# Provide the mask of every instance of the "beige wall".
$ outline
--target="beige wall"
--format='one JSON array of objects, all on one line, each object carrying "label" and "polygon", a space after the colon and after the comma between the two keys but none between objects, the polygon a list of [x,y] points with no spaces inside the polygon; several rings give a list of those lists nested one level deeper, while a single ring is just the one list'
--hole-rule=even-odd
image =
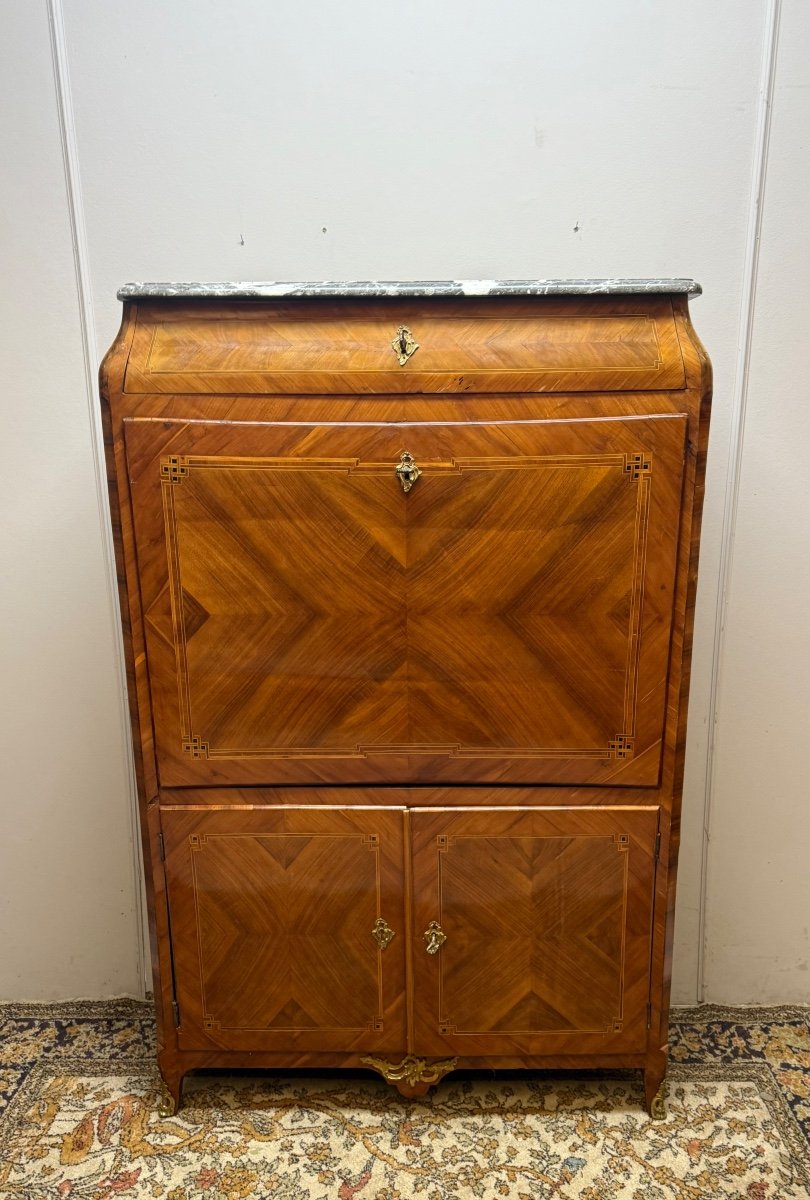
[{"label": "beige wall", "polygon": [[4,6],[0,44],[0,211],[3,223],[0,365],[2,369],[0,639],[0,999],[86,997],[138,992],[142,986],[128,774],[109,567],[101,524],[79,305],[46,8],[22,2]]},{"label": "beige wall", "polygon": [[724,626],[722,632],[707,864],[705,990],[710,999],[727,1002],[810,1001],[810,467],[810,383],[807,372],[810,306],[810,240],[806,219],[810,182],[810,9],[796,0],[784,5],[779,36],[758,263],[748,383],[734,507]]},{"label": "beige wall", "polygon": [[[780,49],[746,419],[741,421],[763,132],[761,92],[769,77],[768,1],[748,0],[651,5],[640,0],[588,0],[577,6],[418,0],[391,9],[372,0],[263,2],[11,0],[4,10],[3,56],[6,247],[4,254],[4,515],[3,634],[2,877],[0,998],[128,994],[143,987],[128,766],[122,734],[120,671],[94,459],[97,435],[88,401],[87,360],[96,363],[118,327],[116,286],[129,279],[696,275],[706,287],[692,314],[715,362],[716,398],[695,651],[674,990],[676,1000],[713,999],[809,999],[807,936],[800,923],[799,847],[809,832],[799,793],[807,692],[795,649],[803,637],[799,523],[784,525],[782,503],[802,499],[801,450],[808,433],[799,391],[788,389],[799,351],[779,333],[805,287],[795,250],[803,212],[794,159],[806,99],[799,46],[809,21],[801,0],[786,0]],[[735,535],[724,517],[729,465],[740,486]],[[729,622],[717,645],[718,580],[728,582]],[[705,841],[707,777],[712,781],[711,840]],[[717,754],[711,751],[714,693],[719,694]],[[57,71],[52,66],[48,14],[54,18]]]}]

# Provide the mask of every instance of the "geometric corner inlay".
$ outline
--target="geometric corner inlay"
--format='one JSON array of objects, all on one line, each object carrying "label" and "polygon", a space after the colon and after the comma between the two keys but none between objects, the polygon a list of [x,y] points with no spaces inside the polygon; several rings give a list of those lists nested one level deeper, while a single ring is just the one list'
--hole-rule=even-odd
[{"label": "geometric corner inlay", "polygon": [[624,735],[619,735],[609,742],[608,749],[611,756],[617,759],[628,759],[633,756],[634,744],[634,738]]},{"label": "geometric corner inlay", "polygon": [[182,744],[183,752],[190,755],[193,759],[207,759],[209,755],[209,743],[196,736],[184,739]]},{"label": "geometric corner inlay", "polygon": [[613,833],[614,841],[619,851],[626,851],[629,846],[629,835],[625,834]]},{"label": "geometric corner inlay", "polygon": [[180,483],[184,477],[188,475],[189,470],[186,458],[177,455],[173,455],[161,460],[160,467],[161,478],[173,484]]},{"label": "geometric corner inlay", "polygon": [[632,454],[625,454],[624,470],[630,477],[631,481],[637,481],[642,476],[649,476],[651,473],[651,460],[642,453],[634,453]]}]

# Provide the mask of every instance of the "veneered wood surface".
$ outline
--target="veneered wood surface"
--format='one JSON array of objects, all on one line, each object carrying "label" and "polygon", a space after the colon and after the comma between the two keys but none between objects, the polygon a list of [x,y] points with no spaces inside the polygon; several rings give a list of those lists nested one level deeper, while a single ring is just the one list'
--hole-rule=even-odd
[{"label": "veneered wood surface", "polygon": [[[665,324],[676,342],[663,342],[667,376],[658,370],[647,385],[637,371],[610,375],[605,366],[581,376],[543,369],[531,376],[513,359],[506,370],[475,381],[448,361],[432,374],[414,371],[422,350],[402,369],[392,354],[388,370],[331,376],[314,372],[309,360],[297,379],[270,372],[264,382],[241,369],[231,378],[213,372],[207,379],[185,372],[175,375],[176,394],[167,374],[140,374],[141,347],[164,321],[237,317],[279,313],[278,305],[196,302],[126,303],[121,330],[101,369],[102,403],[124,627],[136,763],[148,885],[162,1071],[169,1081],[199,1066],[358,1066],[363,1053],[338,1049],[316,1051],[290,1046],[281,1050],[179,1049],[172,1019],[173,993],[164,873],[158,848],[157,767],[152,739],[154,715],[148,677],[140,588],[123,433],[126,418],[279,422],[482,422],[622,419],[636,415],[683,414],[687,425],[684,483],[677,530],[678,555],[668,673],[663,756],[657,786],[645,792],[624,785],[637,760],[616,760],[599,786],[569,788],[568,803],[606,808],[612,802],[661,804],[662,857],[657,869],[650,989],[651,1015],[646,1048],[634,1053],[597,1053],[578,1039],[568,1055],[544,1048],[541,1054],[459,1055],[459,1066],[646,1066],[651,1077],[662,1068],[667,1037],[667,1015],[691,640],[711,390],[711,366],[692,326],[685,297],[661,298],[603,296],[583,300],[534,298],[519,313],[501,301],[488,303],[495,318],[533,314],[580,322],[582,315],[645,315]],[[431,790],[407,788],[407,804],[460,805],[505,804],[509,794],[521,805],[548,805],[561,789],[453,788],[445,785]],[[180,787],[164,794],[173,804],[262,803],[294,804],[295,789],[274,787],[223,790]],[[301,803],[352,803],[346,789],[298,789]],[[367,803],[382,805],[393,788],[363,790]],[[274,762],[271,783],[279,786],[289,779],[285,760]],[[392,303],[382,315],[394,325],[408,322]],[[512,766],[507,762],[497,782],[509,782]],[[304,321],[311,308],[297,303],[294,310]],[[666,377],[674,390],[655,390]],[[344,320],[353,305],[339,304]],[[125,392],[125,375],[129,384],[144,391]],[[283,396],[288,383],[295,396]]]},{"label": "veneered wood surface", "polygon": [[[403,863],[403,824],[401,812],[384,809],[283,808],[176,809],[163,807],[161,817],[166,853],[166,874],[180,1024],[177,1038],[180,1048],[293,1050],[396,1050],[405,1044],[405,1019]],[[378,917],[383,917],[396,934],[386,949],[380,949],[371,934]]]},{"label": "veneered wood surface", "polygon": [[347,805],[356,804],[359,791],[365,805],[388,807],[401,805],[410,808],[452,808],[456,806],[498,808],[593,807],[617,805],[649,807],[653,799],[658,803],[659,791],[646,788],[624,788],[620,790],[600,787],[553,786],[517,787],[494,785],[417,785],[373,786],[360,789],[336,785],[271,787],[255,786],[231,787],[188,787],[160,789],[161,804],[173,806],[212,806],[218,808],[234,805],[245,807],[256,806]]},{"label": "veneered wood surface", "polygon": [[669,764],[662,780],[664,801],[671,813],[664,836],[663,859],[667,869],[659,871],[654,922],[650,1060],[654,1067],[668,1055],[668,1024],[671,984],[677,874],[695,608],[713,383],[711,362],[691,323],[687,302],[682,298],[674,303],[677,327],[694,392],[693,426],[681,519],[681,542],[676,599],[677,618],[673,631],[665,760]]},{"label": "veneered wood surface", "polygon": [[[332,301],[199,304],[154,301],[143,303],[126,374],[127,393],[334,393],[398,392],[601,391],[683,388],[685,375],[669,297],[615,299],[609,310],[596,298],[540,304],[533,300],[487,301],[355,302],[350,305]],[[409,328],[418,348],[401,368],[393,343],[401,326]]]},{"label": "veneered wood surface", "polygon": [[[499,425],[323,426],[128,420],[126,431],[161,779],[165,786],[196,782],[271,782],[275,773],[291,781],[487,779],[583,783],[610,778],[619,762],[625,783],[656,784],[659,772],[686,420],[679,415],[617,421],[530,422]],[[394,472],[404,447],[414,454],[423,474],[406,496]]]},{"label": "veneered wood surface", "polygon": [[[414,1043],[423,1054],[495,1055],[633,1052],[645,1049],[650,978],[650,943],[658,808],[598,809],[415,810],[411,813],[414,908],[412,942],[414,990]],[[438,922],[447,940],[435,954],[428,954],[424,934],[432,921]]]},{"label": "veneered wood surface", "polygon": [[[355,401],[333,397],[313,398],[170,396],[123,397],[111,380],[109,384],[111,437],[109,453],[115,475],[113,501],[121,496],[117,517],[121,533],[119,566],[122,580],[127,575],[126,619],[131,633],[130,671],[136,682],[129,695],[137,697],[137,717],[141,732],[138,751],[144,766],[144,791],[154,798],[156,766],[150,735],[153,717],[149,698],[136,558],[133,544],[130,499],[123,440],[124,419],[130,411],[160,420],[180,411],[193,420],[271,419],[287,422],[300,417],[332,421],[398,421],[406,410],[411,420],[478,421],[492,415],[504,420],[524,420],[534,414],[540,419],[601,419],[633,415],[686,412],[688,427],[684,496],[679,525],[679,559],[667,706],[667,726],[661,775],[662,803],[679,805],[682,772],[682,718],[690,645],[699,534],[699,507],[705,461],[710,373],[685,312],[677,315],[682,327],[682,350],[689,367],[691,384],[688,392],[573,396],[552,394],[508,397],[409,397],[404,411],[405,400],[382,396]],[[623,784],[627,761],[616,761],[610,783]],[[285,780],[284,763],[278,763],[276,781]]]}]

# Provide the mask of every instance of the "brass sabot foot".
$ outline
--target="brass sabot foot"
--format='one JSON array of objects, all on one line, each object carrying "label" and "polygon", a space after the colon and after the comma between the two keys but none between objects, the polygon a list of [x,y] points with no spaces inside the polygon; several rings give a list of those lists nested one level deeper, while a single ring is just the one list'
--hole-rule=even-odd
[{"label": "brass sabot foot", "polygon": [[665,1120],[667,1115],[666,1104],[666,1081],[662,1081],[661,1085],[652,1100],[650,1107],[650,1115],[652,1120]]}]

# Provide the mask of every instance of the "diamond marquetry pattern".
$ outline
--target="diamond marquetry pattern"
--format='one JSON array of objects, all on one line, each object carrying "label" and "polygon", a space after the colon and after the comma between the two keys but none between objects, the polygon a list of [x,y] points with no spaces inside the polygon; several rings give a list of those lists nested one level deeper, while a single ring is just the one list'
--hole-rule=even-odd
[{"label": "diamond marquetry pattern", "polygon": [[193,864],[204,1009],[203,1025],[210,1029],[251,1029],[277,1031],[380,1028],[376,947],[369,934],[377,915],[375,848],[360,835],[341,837],[290,834],[232,835],[210,836],[195,850]]},{"label": "diamond marquetry pattern", "polygon": [[548,1031],[612,1031],[622,1020],[622,952],[626,889],[627,839],[574,837],[462,837],[453,839],[441,859],[441,921],[448,940],[442,951],[442,1032],[537,1033]]},{"label": "diamond marquetry pattern", "polygon": [[[155,733],[163,783],[365,782],[413,779],[656,783],[662,730],[685,424],[681,417],[646,419],[433,426],[239,426],[205,421],[164,429],[164,448],[156,453],[147,428],[127,430]],[[406,496],[394,471],[407,449],[422,473]],[[171,483],[170,445],[184,474],[181,487]]]},{"label": "diamond marquetry pattern", "polygon": [[365,738],[389,742],[407,738],[405,616],[402,595],[405,551],[404,532],[391,521],[381,527],[380,518],[390,507],[396,479],[359,478],[337,473],[259,470],[246,473],[225,468],[193,472],[176,499],[177,547],[182,570],[182,608],[189,706],[212,751],[247,753],[281,747],[352,747]]},{"label": "diamond marquetry pattern", "polygon": [[637,493],[616,466],[577,463],[574,456],[567,465],[509,470],[463,470],[460,476],[436,478],[414,498],[409,513],[408,633],[412,652],[409,663],[410,718],[422,737],[470,746],[530,747],[545,751],[604,748],[623,722],[628,675],[637,667],[628,651]]},{"label": "diamond marquetry pattern", "polygon": [[[174,501],[181,594],[175,598],[184,637],[187,702],[200,735],[186,738],[186,753],[253,754],[285,748],[343,748],[428,744],[478,748],[529,747],[548,753],[567,748],[608,755],[608,744],[625,722],[627,697],[637,665],[629,642],[638,495],[619,463],[494,470],[463,469],[423,479],[405,501],[393,475],[314,470],[302,461],[300,470],[192,469]],[[618,758],[631,753],[627,737],[610,746]]]}]

